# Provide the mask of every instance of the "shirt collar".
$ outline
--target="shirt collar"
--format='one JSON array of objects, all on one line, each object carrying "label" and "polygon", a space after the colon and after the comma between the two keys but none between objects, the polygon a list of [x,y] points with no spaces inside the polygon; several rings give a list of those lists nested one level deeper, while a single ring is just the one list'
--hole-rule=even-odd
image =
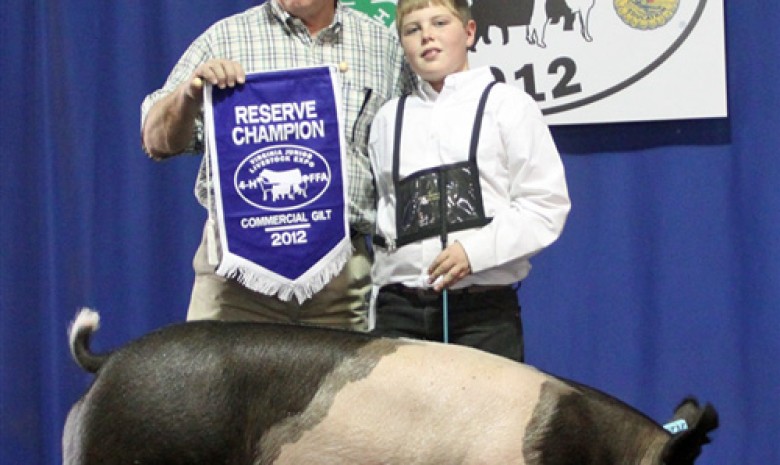
[{"label": "shirt collar", "polygon": [[439,93],[435,91],[431,85],[426,81],[419,79],[418,81],[417,92],[420,98],[424,101],[435,102],[438,97]]},{"label": "shirt collar", "polygon": [[[282,7],[278,0],[267,0],[270,7],[270,11],[273,16],[278,19],[282,26],[289,32],[296,33],[307,30],[305,26],[298,18],[291,15]],[[336,5],[334,18],[331,24],[320,32],[325,39],[336,36],[341,32],[343,23],[344,7],[340,0],[336,0]]]},{"label": "shirt collar", "polygon": [[479,67],[451,74],[445,77],[443,86],[441,92],[436,92],[430,84],[418,76],[417,94],[423,101],[434,102],[442,95],[447,95],[465,87],[477,84],[483,86],[495,79],[489,67],[485,66]]}]

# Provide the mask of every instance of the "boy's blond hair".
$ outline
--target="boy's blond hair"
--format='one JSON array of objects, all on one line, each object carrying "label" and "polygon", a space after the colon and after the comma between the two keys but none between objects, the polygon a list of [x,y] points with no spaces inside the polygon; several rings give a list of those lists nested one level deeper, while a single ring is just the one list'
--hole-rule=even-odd
[{"label": "boy's blond hair", "polygon": [[472,18],[470,8],[467,0],[398,0],[396,10],[396,28],[400,37],[401,33],[402,20],[408,13],[431,6],[443,6],[453,13],[465,26]]}]

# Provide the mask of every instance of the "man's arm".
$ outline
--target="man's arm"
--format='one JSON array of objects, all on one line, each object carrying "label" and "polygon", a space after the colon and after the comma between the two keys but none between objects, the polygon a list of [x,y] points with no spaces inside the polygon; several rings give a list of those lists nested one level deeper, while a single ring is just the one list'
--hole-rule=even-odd
[{"label": "man's arm", "polygon": [[180,85],[176,90],[159,101],[150,109],[142,129],[142,143],[150,157],[156,160],[161,160],[184,151],[189,144],[196,118],[200,110],[202,102],[202,95],[194,89],[199,85],[202,89],[202,83],[198,78]]},{"label": "man's arm", "polygon": [[154,104],[150,109],[142,127],[142,142],[148,154],[155,160],[161,160],[182,152],[188,147],[191,139],[195,121],[201,110],[203,99],[202,89],[205,81],[220,88],[231,87],[245,83],[245,73],[240,63],[228,60],[214,59],[206,62],[197,67],[189,79],[181,84],[172,92]]}]

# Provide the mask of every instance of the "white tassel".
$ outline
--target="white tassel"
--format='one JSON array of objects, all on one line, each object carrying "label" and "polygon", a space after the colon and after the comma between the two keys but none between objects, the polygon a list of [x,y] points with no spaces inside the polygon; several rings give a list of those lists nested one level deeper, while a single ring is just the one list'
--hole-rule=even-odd
[{"label": "white tassel", "polygon": [[268,295],[276,295],[280,300],[289,301],[294,297],[301,303],[310,298],[325,287],[335,276],[339,274],[353,253],[351,240],[347,237],[327,255],[316,264],[303,276],[293,281],[266,270],[260,268],[242,258],[229,253],[224,255],[216,273],[223,277],[235,279],[248,289]]},{"label": "white tassel", "polygon": [[211,216],[207,219],[206,234],[206,244],[208,265],[215,266],[219,265],[219,260],[217,242],[217,235],[216,231],[217,225]]}]

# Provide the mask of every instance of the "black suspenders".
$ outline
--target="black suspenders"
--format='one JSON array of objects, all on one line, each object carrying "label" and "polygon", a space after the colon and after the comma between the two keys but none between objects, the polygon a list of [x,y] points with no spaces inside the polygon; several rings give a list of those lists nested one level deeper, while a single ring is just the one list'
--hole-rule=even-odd
[{"label": "black suspenders", "polygon": [[[388,244],[384,237],[374,236],[374,243],[382,247],[394,248],[426,238],[441,235],[444,245],[448,232],[484,226],[492,219],[485,218],[477,162],[477,152],[486,102],[491,89],[496,84],[495,80],[489,84],[482,93],[475,116],[467,161],[448,165],[434,167],[411,174],[401,181],[399,172],[400,158],[400,150],[404,111],[407,95],[402,96],[398,101],[394,134],[392,179],[396,202],[396,239],[393,244]],[[438,189],[437,197],[438,211],[430,215],[431,224],[426,224],[426,215],[421,212],[421,206],[415,203],[423,193],[415,191],[423,184],[427,188],[435,185]],[[453,187],[457,198],[458,186],[468,192],[467,199],[462,202],[468,206],[469,214],[458,215],[456,208],[448,203],[448,188]]]}]

